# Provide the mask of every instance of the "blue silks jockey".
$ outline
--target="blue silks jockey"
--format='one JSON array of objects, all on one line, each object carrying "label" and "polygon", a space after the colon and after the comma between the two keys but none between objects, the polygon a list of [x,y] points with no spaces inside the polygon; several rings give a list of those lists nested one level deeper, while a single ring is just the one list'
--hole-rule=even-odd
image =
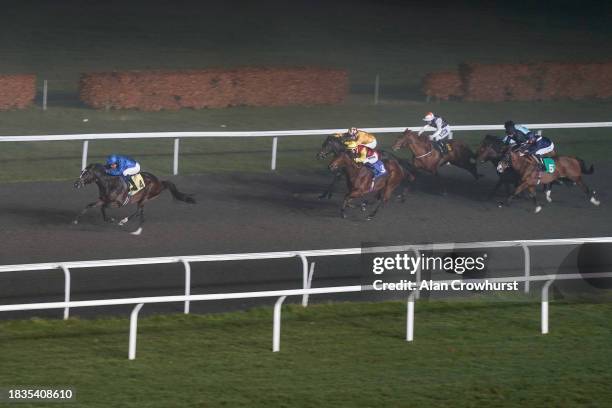
[{"label": "blue silks jockey", "polygon": [[138,162],[127,156],[112,154],[107,158],[106,163],[107,164],[106,169],[107,174],[114,176],[122,176],[126,182],[129,190],[137,190],[137,186],[132,179],[132,176],[138,174],[140,171],[140,166]]}]

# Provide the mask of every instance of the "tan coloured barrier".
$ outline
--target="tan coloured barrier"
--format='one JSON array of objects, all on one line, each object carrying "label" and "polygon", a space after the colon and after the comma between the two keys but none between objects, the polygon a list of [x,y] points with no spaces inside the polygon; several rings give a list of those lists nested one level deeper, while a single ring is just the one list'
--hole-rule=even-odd
[{"label": "tan coloured barrier", "polygon": [[33,104],[36,94],[36,76],[32,74],[18,74],[16,75],[0,75],[0,110],[21,109],[27,108]]},{"label": "tan coloured barrier", "polygon": [[152,71],[141,71],[83,74],[80,81],[80,97],[84,103],[94,108],[117,109],[138,109],[148,111],[156,111],[164,109],[175,110],[182,108],[220,108],[234,106],[274,106],[330,104],[342,103],[348,92],[348,73],[343,70],[312,68],[241,68],[232,70],[213,69],[197,71],[176,71],[172,72]]},{"label": "tan coloured barrier", "polygon": [[423,82],[423,92],[429,97],[446,100],[451,96],[462,96],[465,101],[522,101],[599,98],[612,98],[612,62],[606,63],[589,63],[585,64],[573,63],[504,64],[462,64],[455,73],[451,72],[432,73],[426,76]]}]

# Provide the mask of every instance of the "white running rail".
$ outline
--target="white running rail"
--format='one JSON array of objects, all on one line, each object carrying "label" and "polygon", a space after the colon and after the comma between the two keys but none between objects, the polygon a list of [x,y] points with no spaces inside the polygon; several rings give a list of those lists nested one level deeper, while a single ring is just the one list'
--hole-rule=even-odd
[{"label": "white running rail", "polygon": [[[64,305],[64,319],[68,319],[69,315],[71,292],[71,269],[181,263],[183,265],[185,277],[184,294],[184,313],[188,315],[191,290],[191,264],[198,262],[212,262],[273,259],[299,258],[301,264],[302,290],[310,289],[316,263],[308,259],[325,256],[337,256],[358,255],[366,253],[413,252],[418,258],[421,251],[436,250],[452,250],[494,248],[521,248],[524,256],[524,292],[528,294],[530,289],[531,263],[530,247],[549,246],[569,246],[590,243],[612,243],[612,237],[594,237],[592,238],[576,238],[502,241],[491,241],[460,243],[417,244],[361,248],[354,248],[251,253],[222,254],[169,257],[136,258],[44,263],[5,265],[0,265],[0,273],[27,271],[62,270],[65,276]],[[307,307],[309,292],[304,292],[302,296],[302,306]],[[420,268],[415,271],[415,278],[417,282],[421,282],[421,272]],[[419,299],[419,292],[415,291],[415,296]]]},{"label": "white running rail", "polygon": [[[334,129],[295,130],[261,131],[219,131],[187,132],[154,132],[132,133],[103,133],[81,134],[47,135],[13,136],[0,136],[0,142],[24,142],[47,141],[83,141],[82,158],[82,170],[87,164],[87,159],[90,140],[129,139],[174,138],[173,175],[178,174],[179,154],[179,142],[181,138],[248,137],[273,137],[272,148],[271,171],[276,169],[278,137],[291,136],[326,135],[346,131],[346,128],[336,128]],[[576,123],[559,123],[525,124],[528,128],[535,129],[599,128],[612,127],[612,122],[580,122]],[[453,125],[453,131],[500,130],[504,129],[503,125]],[[374,133],[400,133],[407,129],[420,130],[421,126],[415,127],[380,127],[362,128],[363,130]]]},{"label": "white running rail", "polygon": [[[139,312],[145,304],[196,301],[278,297],[274,306],[273,321],[272,352],[280,352],[281,314],[282,304],[287,296],[344,293],[368,291],[374,290],[371,286],[356,286],[351,286],[269,291],[233,293],[180,296],[165,296],[81,301],[22,304],[0,306],[0,312],[11,311],[41,310],[74,307],[86,307],[120,305],[135,305],[130,316],[128,358],[133,361],[136,356],[137,321]],[[605,273],[567,274],[523,277],[523,276],[514,277],[461,280],[465,282],[495,282],[542,281],[546,282],[542,289],[541,308],[541,332],[546,335],[549,331],[548,306],[548,291],[552,283],[558,280],[579,279],[612,278],[612,272]],[[407,310],[406,341],[411,342],[414,338],[414,303],[416,291],[412,291],[408,297]],[[446,282],[450,284],[452,280],[434,281],[440,283]]]}]

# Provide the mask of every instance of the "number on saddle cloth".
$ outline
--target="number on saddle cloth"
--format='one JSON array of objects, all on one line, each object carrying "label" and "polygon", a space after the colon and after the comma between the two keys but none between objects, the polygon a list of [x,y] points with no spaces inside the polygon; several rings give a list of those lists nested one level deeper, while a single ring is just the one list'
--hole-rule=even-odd
[{"label": "number on saddle cloth", "polygon": [[[133,195],[137,193],[142,190],[145,186],[145,184],[144,179],[140,173],[137,174],[132,176],[130,176],[132,181],[133,181],[134,185],[131,185],[128,181],[128,185],[129,195]],[[135,184],[136,188],[133,188]]]},{"label": "number on saddle cloth", "polygon": [[542,159],[547,173],[554,173],[556,166],[555,162],[553,158],[546,157]]}]

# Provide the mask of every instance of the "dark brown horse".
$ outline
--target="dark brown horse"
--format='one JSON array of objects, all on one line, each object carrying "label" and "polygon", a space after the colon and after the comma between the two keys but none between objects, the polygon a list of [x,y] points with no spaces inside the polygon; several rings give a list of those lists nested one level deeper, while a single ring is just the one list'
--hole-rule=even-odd
[{"label": "dark brown horse", "polygon": [[[347,150],[344,144],[345,139],[340,135],[330,135],[325,140],[322,145],[321,149],[317,155],[317,159],[323,159],[332,154],[334,159]],[[332,181],[327,188],[319,197],[319,199],[328,198],[326,199],[331,199],[335,184],[344,176],[346,180],[348,190],[350,191],[351,189],[350,179],[346,173],[346,169],[340,169],[333,172],[333,177]]]},{"label": "dark brown horse", "polygon": [[[499,138],[492,135],[486,135],[477,152],[477,159],[482,163],[489,161],[496,169],[499,163],[504,157],[510,146],[506,144]],[[497,172],[498,176],[498,180],[495,186],[489,195],[489,198],[494,197],[499,188],[504,185],[506,197],[510,194],[510,187],[515,188],[519,185],[520,177],[512,167],[503,172]]]},{"label": "dark brown horse", "polygon": [[[510,205],[511,200],[527,188],[535,206],[535,213],[540,212],[542,208],[538,203],[536,195],[536,186],[540,184],[548,185],[559,178],[566,178],[572,181],[581,188],[586,195],[590,202],[596,206],[600,206],[600,202],[595,195],[595,191],[591,190],[582,180],[582,174],[591,174],[595,171],[592,165],[588,169],[583,160],[574,157],[566,156],[558,156],[554,158],[555,166],[555,171],[551,173],[541,171],[539,165],[531,158],[517,150],[511,149],[504,160],[500,161],[498,165],[498,171],[503,171],[511,166],[520,176],[521,180],[519,185],[514,192],[507,198],[507,205]],[[551,202],[550,192],[550,188],[546,187],[546,194],[547,201]]]},{"label": "dark brown horse", "polygon": [[475,155],[466,144],[459,140],[452,140],[448,141],[450,148],[449,152],[444,155],[434,148],[432,143],[426,135],[419,136],[416,132],[406,129],[402,135],[396,141],[392,148],[396,151],[403,147],[409,149],[413,155],[413,166],[418,169],[422,169],[436,176],[438,175],[439,167],[447,162],[466,170],[476,179],[480,178],[476,166]]},{"label": "dark brown horse", "polygon": [[384,161],[387,172],[386,176],[380,177],[372,187],[373,174],[366,166],[360,165],[354,162],[353,158],[348,153],[343,152],[331,162],[329,166],[330,170],[335,171],[339,169],[345,169],[352,187],[345,197],[341,209],[341,214],[342,218],[346,218],[345,210],[353,199],[363,197],[371,193],[376,193],[378,201],[376,208],[367,218],[369,220],[373,218],[383,204],[387,203],[396,188],[400,186],[407,175],[408,174],[411,179],[413,176],[404,170],[397,160],[391,159]]},{"label": "dark brown horse", "polygon": [[195,199],[190,195],[180,192],[172,182],[168,181],[161,181],[151,174],[146,172],[141,172],[144,182],[144,188],[132,195],[129,195],[129,187],[122,177],[118,176],[112,176],[107,174],[104,166],[100,164],[89,164],[81,173],[80,177],[74,184],[75,188],[81,188],[88,184],[94,183],[98,186],[99,192],[99,196],[98,200],[89,204],[78,214],[73,223],[78,224],[80,218],[90,209],[96,207],[100,207],[104,221],[109,222],[114,222],[114,219],[106,216],[106,209],[110,207],[115,208],[122,207],[129,204],[134,204],[138,207],[134,213],[122,219],[117,225],[123,226],[134,216],[139,214],[139,224],[137,230],[131,233],[138,236],[142,231],[142,226],[144,222],[144,203],[157,197],[167,188],[175,199],[195,205]]}]

